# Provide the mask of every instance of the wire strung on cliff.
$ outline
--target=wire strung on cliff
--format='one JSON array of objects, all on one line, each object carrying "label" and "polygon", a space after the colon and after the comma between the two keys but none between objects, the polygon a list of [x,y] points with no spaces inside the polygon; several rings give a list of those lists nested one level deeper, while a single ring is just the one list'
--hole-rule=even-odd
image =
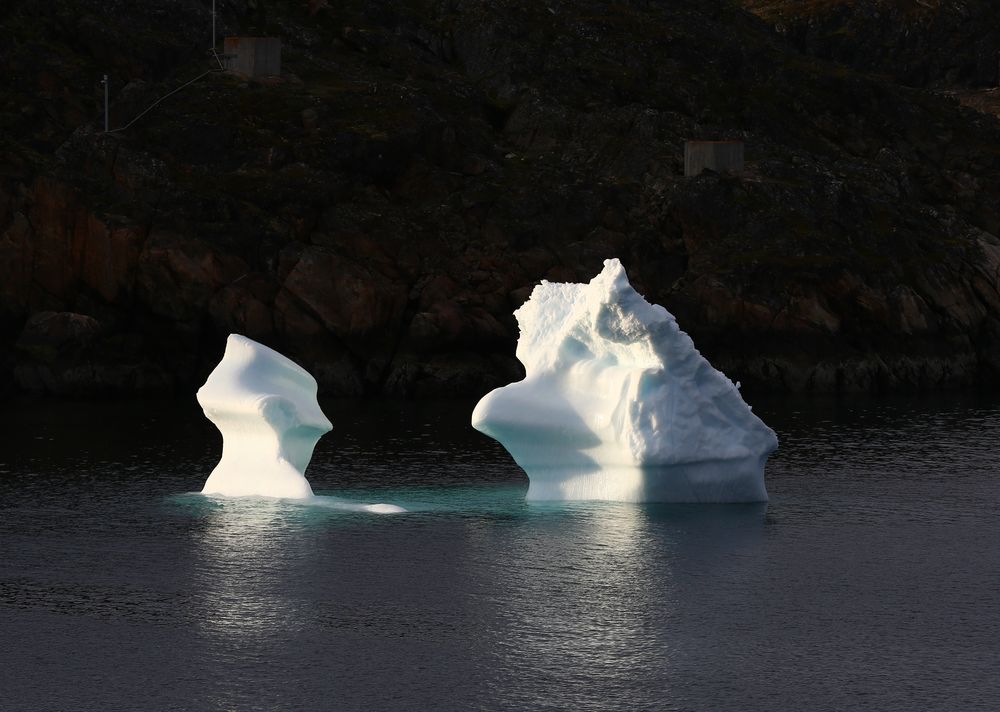
[{"label": "wire strung on cliff", "polygon": [[127,129],[167,98],[198,81],[209,74],[222,72],[225,71],[223,63],[213,48],[212,52],[219,65],[219,69],[210,69],[160,97],[126,124],[116,129],[107,131],[107,133],[115,133],[123,131]]}]

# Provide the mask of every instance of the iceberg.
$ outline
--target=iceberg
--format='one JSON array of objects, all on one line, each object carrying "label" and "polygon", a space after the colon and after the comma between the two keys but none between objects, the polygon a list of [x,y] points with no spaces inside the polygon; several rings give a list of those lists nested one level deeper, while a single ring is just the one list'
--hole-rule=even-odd
[{"label": "iceberg", "polygon": [[197,398],[206,415],[223,435],[223,450],[221,459],[206,481],[202,493],[235,496],[256,495],[270,497],[304,499],[314,496],[311,487],[304,475],[317,441],[333,427],[317,403],[317,382],[307,371],[283,355],[244,336],[233,334],[228,337],[224,356],[197,393]]},{"label": "iceberg", "polygon": [[527,302],[514,313],[521,331],[515,354],[526,370],[525,379],[494,390],[481,399],[472,413],[472,427],[499,441],[529,477],[528,500],[608,500],[638,502],[765,502],[764,464],[778,445],[776,434],[754,414],[732,382],[705,359],[665,307],[649,304],[630,284],[620,261],[606,259],[603,271],[587,284],[540,282]]}]

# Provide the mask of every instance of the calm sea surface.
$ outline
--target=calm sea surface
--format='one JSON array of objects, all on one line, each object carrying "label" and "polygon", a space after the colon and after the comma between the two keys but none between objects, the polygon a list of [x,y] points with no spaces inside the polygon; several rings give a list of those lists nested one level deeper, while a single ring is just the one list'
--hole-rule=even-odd
[{"label": "calm sea surface", "polygon": [[[734,710],[998,710],[1000,702],[1000,399],[927,396],[919,399],[851,401],[757,400],[754,406],[782,440],[767,469],[769,505],[684,506],[599,504],[529,505],[523,501],[528,482],[499,446],[467,427],[471,403],[330,402],[323,404],[336,429],[320,442],[308,475],[323,505],[260,500],[219,500],[196,495],[220,452],[221,439],[192,401],[111,404],[0,403],[0,710]],[[382,515],[353,511],[350,505],[380,502],[402,505],[408,514]]]}]

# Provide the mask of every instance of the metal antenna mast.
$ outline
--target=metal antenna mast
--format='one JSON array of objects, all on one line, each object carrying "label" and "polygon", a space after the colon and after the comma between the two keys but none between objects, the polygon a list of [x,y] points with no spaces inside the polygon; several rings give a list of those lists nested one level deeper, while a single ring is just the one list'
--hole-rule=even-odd
[{"label": "metal antenna mast", "polygon": [[108,76],[106,73],[103,77],[102,83],[104,86],[104,131],[106,134],[109,130],[109,81]]},{"label": "metal antenna mast", "polygon": [[212,0],[211,10],[212,22],[212,42],[211,53],[218,65],[220,70],[224,70],[225,66],[217,51],[217,23],[216,0]]}]

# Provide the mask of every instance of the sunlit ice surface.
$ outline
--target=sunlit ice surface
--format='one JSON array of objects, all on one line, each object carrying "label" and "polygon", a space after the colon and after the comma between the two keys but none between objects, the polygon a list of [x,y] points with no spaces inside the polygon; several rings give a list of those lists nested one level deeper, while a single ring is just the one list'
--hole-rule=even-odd
[{"label": "sunlit ice surface", "polygon": [[632,287],[619,260],[608,259],[601,273],[586,284],[541,282],[515,314],[520,331],[516,354],[525,369],[525,379],[494,390],[481,399],[472,413],[472,426],[502,443],[532,482],[526,497],[535,500],[587,500],[685,502],[758,502],[767,500],[763,471],[768,457],[778,446],[776,435],[741,398],[738,387],[700,355],[691,339],[664,307],[647,303]]},{"label": "sunlit ice surface", "polygon": [[313,494],[305,473],[317,442],[332,426],[317,402],[317,382],[307,371],[281,354],[244,336],[232,333],[228,339],[224,355],[197,394],[197,400],[223,437],[222,457],[205,481],[202,491],[206,494],[237,496],[255,495],[289,498],[308,498]]}]

